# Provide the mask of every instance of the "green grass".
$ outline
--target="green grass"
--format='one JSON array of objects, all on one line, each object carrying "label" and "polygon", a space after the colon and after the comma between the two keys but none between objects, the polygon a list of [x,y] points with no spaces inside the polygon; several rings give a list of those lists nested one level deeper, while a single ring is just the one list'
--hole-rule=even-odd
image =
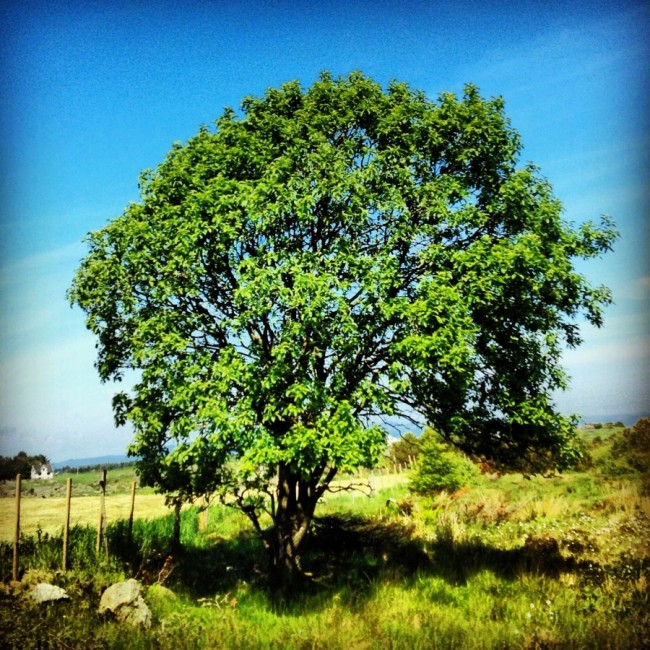
[{"label": "green grass", "polygon": [[[60,573],[61,541],[57,536],[34,536],[23,540],[23,556],[29,565],[19,586],[10,586],[11,545],[0,544],[0,646],[27,648],[103,647],[114,648],[455,648],[641,648],[650,646],[650,511],[640,475],[609,476],[605,464],[589,470],[527,480],[520,475],[482,477],[475,488],[429,498],[411,496],[407,482],[381,491],[369,498],[346,492],[328,496],[319,509],[313,531],[304,548],[303,565],[313,578],[289,595],[268,590],[265,557],[244,516],[219,504],[209,507],[206,527],[203,513],[192,507],[182,513],[181,551],[169,556],[173,516],[134,522],[132,543],[128,546],[124,521],[109,525],[109,561],[98,561],[94,553],[95,532],[90,528],[74,528],[71,571]],[[155,621],[150,631],[132,631],[96,614],[101,591],[112,582],[134,576],[143,584]],[[71,602],[37,608],[22,596],[41,579],[58,584],[69,590]]]},{"label": "green grass", "polygon": [[[38,480],[26,479],[21,482],[21,493],[26,497],[64,497],[66,493],[67,478],[72,478],[73,492],[75,496],[81,496],[94,495],[98,493],[100,480],[102,476],[100,471],[86,471],[78,472],[56,473],[51,480]],[[130,492],[131,484],[134,480],[140,484],[133,465],[119,468],[112,468],[107,473],[107,486],[106,491],[107,495],[118,494],[124,494]],[[15,492],[15,481],[0,481],[0,497],[14,496]],[[143,488],[138,485],[138,492],[142,494],[153,494],[153,488]]]}]

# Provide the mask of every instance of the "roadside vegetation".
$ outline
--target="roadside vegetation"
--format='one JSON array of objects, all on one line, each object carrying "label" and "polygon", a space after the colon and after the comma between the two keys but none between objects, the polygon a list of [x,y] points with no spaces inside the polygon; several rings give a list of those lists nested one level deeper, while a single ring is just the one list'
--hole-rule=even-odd
[{"label": "roadside vegetation", "polygon": [[[639,648],[650,646],[650,492],[648,456],[650,420],[642,420],[631,429],[603,427],[581,432],[587,456],[576,470],[550,476],[497,475],[485,467],[462,487],[422,489],[423,456],[417,470],[401,475],[401,481],[368,497],[350,491],[327,496],[317,512],[314,529],[303,548],[304,584],[290,593],[270,590],[265,553],[243,514],[219,504],[184,509],[181,516],[181,550],[170,554],[174,515],[135,520],[130,545],[125,521],[114,521],[108,526],[109,560],[95,557],[95,529],[91,526],[72,527],[70,569],[61,573],[62,536],[41,532],[21,540],[23,572],[19,584],[11,584],[12,544],[0,543],[0,646],[10,648],[410,648]],[[132,577],[142,582],[155,625],[148,631],[125,628],[96,614],[101,594],[111,583]],[[71,601],[37,606],[26,597],[33,585],[45,581],[66,588]],[[464,459],[456,467],[448,457],[453,472],[464,473]],[[411,459],[420,456],[417,446],[408,448]]]}]

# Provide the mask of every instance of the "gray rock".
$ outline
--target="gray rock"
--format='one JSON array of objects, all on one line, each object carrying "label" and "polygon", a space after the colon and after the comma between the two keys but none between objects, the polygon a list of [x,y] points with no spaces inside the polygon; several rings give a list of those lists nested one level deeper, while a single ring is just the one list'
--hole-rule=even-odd
[{"label": "gray rock", "polygon": [[63,600],[69,600],[69,597],[66,591],[60,587],[45,583],[40,583],[34,588],[30,594],[30,597],[38,603],[42,603]]},{"label": "gray rock", "polygon": [[124,582],[114,584],[107,588],[102,595],[98,611],[101,614],[112,613],[119,622],[128,624],[133,626],[147,628],[151,627],[151,611],[144,601],[139,583],[135,580],[131,579]]}]

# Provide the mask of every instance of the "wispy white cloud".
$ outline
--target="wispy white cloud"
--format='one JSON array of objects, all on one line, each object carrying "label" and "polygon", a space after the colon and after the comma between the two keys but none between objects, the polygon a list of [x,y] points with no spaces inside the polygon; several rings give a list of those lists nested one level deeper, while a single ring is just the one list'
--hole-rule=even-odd
[{"label": "wispy white cloud", "polygon": [[[545,99],[559,104],[568,100],[567,96],[554,90],[559,87],[583,87],[586,82],[593,81],[595,88],[602,78],[603,73],[615,70],[626,76],[635,74],[642,67],[627,64],[644,60],[647,53],[645,29],[650,12],[647,6],[637,6],[617,14],[594,18],[579,23],[565,20],[565,16],[559,15],[557,20],[550,19],[539,26],[536,36],[515,46],[508,38],[486,51],[482,59],[466,64],[466,73],[471,76],[480,70],[484,82],[495,88],[499,86],[508,87],[508,100],[517,103],[519,97],[524,99],[544,94]],[[548,102],[530,102],[526,103],[531,112],[548,111]],[[588,97],[579,110],[589,110]],[[601,87],[601,92],[612,91]],[[546,114],[546,120],[554,116]]]},{"label": "wispy white cloud", "polygon": [[595,415],[650,412],[650,337],[640,337],[630,341],[618,342],[608,341],[590,345],[567,352],[564,356],[564,364],[571,378],[569,390],[557,395],[557,401],[563,411]]},{"label": "wispy white cloud", "polygon": [[71,244],[45,253],[29,256],[0,267],[0,363],[31,347],[41,345],[46,339],[54,344],[61,340],[76,336],[84,330],[82,312],[71,310],[66,299],[66,292],[71,282],[75,268],[83,255],[83,244]]},{"label": "wispy white cloud", "polygon": [[565,412],[576,411],[593,415],[650,411],[650,304],[648,300],[649,279],[645,276],[640,276],[619,287],[627,291],[615,291],[616,303],[606,311],[604,326],[600,329],[586,324],[582,324],[583,344],[577,348],[566,350],[563,356],[563,364],[572,378],[569,391],[558,396],[558,401]]},{"label": "wispy white cloud", "polygon": [[630,338],[618,337],[609,337],[605,340],[599,340],[595,337],[580,347],[566,351],[563,356],[566,364],[571,367],[576,368],[580,366],[613,366],[630,363],[647,365],[650,369],[650,335],[643,336],[638,335]]},{"label": "wispy white cloud", "polygon": [[[15,355],[0,366],[0,411],[4,435],[0,435],[0,446],[15,445],[20,441],[34,448],[35,453],[43,453],[56,459],[74,456],[91,456],[114,452],[118,448],[124,448],[130,439],[129,431],[114,428],[110,399],[116,391],[127,387],[101,383],[93,366],[94,346],[91,335],[87,335],[60,342],[52,341],[44,345],[32,347]],[[0,449],[0,453],[6,451],[17,454],[16,449]]]},{"label": "wispy white cloud", "polygon": [[112,420],[111,399],[116,387],[101,384],[93,365],[95,354],[93,338],[84,329],[82,312],[70,309],[65,295],[75,270],[85,251],[84,243],[77,242],[41,253],[26,256],[0,266],[0,402],[0,452],[13,454],[23,448],[34,453],[44,453],[54,459],[83,455],[89,456],[112,452],[125,446],[129,437],[128,433],[116,431]]},{"label": "wispy white cloud", "polygon": [[641,276],[618,287],[615,292],[615,296],[617,300],[627,300],[637,302],[648,302],[646,309],[646,317],[650,319],[650,276]]},{"label": "wispy white cloud", "polygon": [[30,280],[30,274],[37,272],[48,272],[53,269],[66,268],[82,259],[87,246],[80,241],[63,245],[55,249],[28,255],[8,263],[0,263],[0,282],[2,286],[10,286],[17,283],[25,282]]}]

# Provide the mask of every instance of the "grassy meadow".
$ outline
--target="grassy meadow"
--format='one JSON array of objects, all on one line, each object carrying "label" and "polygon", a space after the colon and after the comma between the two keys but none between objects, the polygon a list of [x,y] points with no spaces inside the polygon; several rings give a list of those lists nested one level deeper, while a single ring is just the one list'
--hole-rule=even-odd
[{"label": "grassy meadow", "polygon": [[[94,555],[96,508],[88,525],[76,524],[72,530],[70,570],[61,573],[61,537],[56,525],[22,537],[21,583],[11,584],[12,543],[0,542],[0,647],[15,648],[368,648],[650,648],[650,502],[646,476],[625,461],[619,429],[601,429],[584,433],[591,460],[580,469],[546,478],[483,474],[474,486],[430,497],[414,496],[409,490],[408,473],[377,479],[371,496],[346,492],[326,496],[303,554],[303,565],[311,578],[292,593],[275,593],[268,588],[265,557],[247,521],[240,513],[212,503],[206,513],[193,506],[182,511],[181,550],[170,556],[173,516],[164,510],[139,513],[138,499],[154,495],[138,494],[132,542],[127,544],[125,520],[110,515],[110,504],[129,497],[131,475],[107,498],[109,557],[97,559]],[[113,582],[131,577],[141,581],[154,616],[153,628],[144,632],[125,628],[96,614],[101,592]],[[37,607],[26,596],[33,585],[44,580],[66,588],[71,601]],[[52,495],[30,499],[44,508],[61,498]],[[14,508],[10,496],[1,500],[2,512]]]},{"label": "grassy meadow", "polygon": [[[42,534],[54,535],[62,532],[66,511],[66,487],[68,478],[72,478],[72,487],[70,525],[96,526],[99,518],[100,471],[81,473],[69,473],[57,475],[50,481],[22,481],[21,495],[20,529],[25,535]],[[136,480],[134,519],[149,519],[167,516],[171,510],[166,506],[164,495],[154,493],[153,488],[139,488],[134,466],[108,471],[105,503],[107,522],[116,522],[129,517],[131,504],[131,483]],[[0,485],[0,541],[10,541],[14,539],[16,513],[14,481],[2,481]],[[405,474],[381,474],[376,473],[354,480],[359,483],[360,490],[354,493],[354,498],[362,498],[367,494],[408,481]],[[333,486],[349,485],[353,480],[334,481]]]},{"label": "grassy meadow", "polygon": [[[62,532],[66,510],[66,488],[68,478],[72,478],[72,488],[70,525],[96,526],[99,518],[99,502],[101,471],[56,474],[52,480],[40,481],[22,480],[20,529],[25,535],[44,534],[52,535]],[[116,521],[129,517],[131,501],[131,483],[137,479],[134,466],[110,470],[107,475],[106,498],[105,502],[107,521]],[[0,541],[13,540],[15,532],[15,481],[2,481],[0,485]],[[153,489],[137,487],[134,516],[143,519],[162,517],[169,513],[163,495],[154,494]]]}]

